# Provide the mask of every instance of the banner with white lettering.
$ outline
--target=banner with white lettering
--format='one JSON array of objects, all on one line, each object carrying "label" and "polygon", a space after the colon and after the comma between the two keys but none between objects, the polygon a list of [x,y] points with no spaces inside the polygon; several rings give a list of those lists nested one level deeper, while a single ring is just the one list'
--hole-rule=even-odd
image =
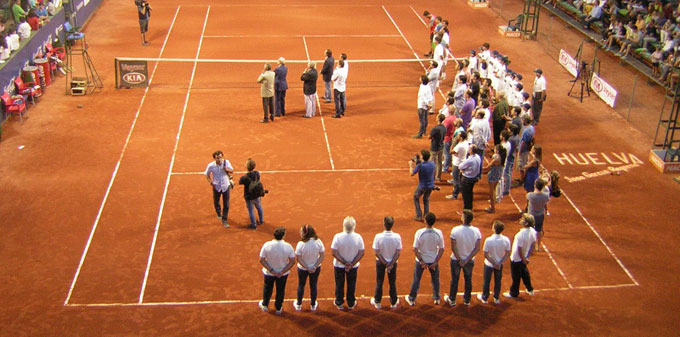
[{"label": "banner with white lettering", "polygon": [[127,88],[138,87],[148,87],[148,68],[147,61],[135,60],[117,60],[118,64],[118,74],[116,86],[118,88],[123,87]]},{"label": "banner with white lettering", "polygon": [[616,100],[617,92],[613,87],[602,79],[597,74],[593,73],[590,85],[592,90],[608,105],[613,108]]},{"label": "banner with white lettering", "polygon": [[578,61],[568,54],[565,50],[561,49],[560,51],[559,58],[559,63],[571,74],[575,77],[577,76],[578,70]]}]

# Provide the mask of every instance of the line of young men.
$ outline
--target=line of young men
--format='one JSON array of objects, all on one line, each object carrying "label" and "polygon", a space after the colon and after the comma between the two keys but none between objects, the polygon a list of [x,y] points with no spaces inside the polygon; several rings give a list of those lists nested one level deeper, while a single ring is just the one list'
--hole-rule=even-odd
[{"label": "line of young men", "polygon": [[[311,226],[305,225],[300,231],[301,239],[295,250],[284,240],[285,228],[279,227],[274,232],[274,240],[265,243],[260,252],[260,260],[264,276],[263,299],[257,304],[262,311],[266,311],[276,284],[275,310],[277,314],[282,314],[287,278],[296,261],[298,268],[298,285],[297,300],[292,304],[297,311],[301,310],[305,284],[309,275],[311,298],[310,309],[315,312],[318,307],[316,287],[324,254],[323,245],[315,234],[309,235]],[[477,297],[480,302],[488,303],[490,295],[490,286],[492,275],[494,279],[493,302],[499,304],[503,266],[506,260],[510,259],[512,282],[509,292],[503,293],[505,297],[517,299],[519,295],[520,280],[524,282],[527,294],[534,295],[528,266],[536,240],[536,233],[533,228],[534,217],[525,213],[520,220],[521,228],[515,236],[512,246],[509,239],[502,234],[505,227],[501,221],[494,221],[492,235],[485,240],[483,248],[485,258],[483,291]],[[356,307],[355,289],[358,269],[364,254],[364,240],[356,231],[356,221],[351,217],[346,217],[343,222],[343,232],[334,235],[331,247],[334,258],[335,295],[334,306],[340,310],[344,310],[345,294],[349,311]],[[481,233],[472,223],[473,215],[471,211],[465,210],[461,219],[463,223],[451,229],[450,238],[452,254],[450,259],[451,277],[449,295],[444,296],[444,302],[452,308],[455,304],[461,270],[465,281],[463,301],[465,305],[470,305],[472,289],[472,272],[476,255],[480,249]],[[428,270],[431,276],[434,304],[440,304],[439,278],[439,262],[445,250],[444,236],[440,230],[434,227],[436,216],[428,212],[425,216],[425,227],[416,231],[413,247],[416,258],[410,293],[403,298],[411,306],[415,305],[423,271]],[[383,219],[384,231],[375,235],[373,243],[376,259],[376,289],[369,303],[377,309],[381,308],[384,278],[388,276],[390,305],[394,310],[400,303],[396,288],[396,277],[398,262],[402,248],[401,236],[393,231],[394,219],[389,216]]]}]

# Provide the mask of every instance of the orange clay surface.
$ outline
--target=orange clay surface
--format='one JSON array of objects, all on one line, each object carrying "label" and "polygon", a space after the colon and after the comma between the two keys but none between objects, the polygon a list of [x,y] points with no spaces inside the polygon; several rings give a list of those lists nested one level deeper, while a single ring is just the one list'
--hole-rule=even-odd
[{"label": "orange clay surface", "polygon": [[[571,78],[536,42],[500,38],[495,29],[504,22],[489,10],[473,10],[463,1],[431,3],[358,1],[342,2],[282,1],[237,2],[201,1],[154,1],[147,47],[141,46],[133,2],[104,2],[85,27],[90,53],[105,84],[103,92],[81,97],[64,96],[64,77],[50,87],[23,125],[13,118],[4,124],[0,150],[0,336],[114,336],[423,335],[633,335],[638,336],[677,335],[680,304],[677,226],[680,215],[680,186],[668,175],[661,175],[646,161],[652,138],[634,128],[594,95],[582,102],[566,96]],[[394,216],[404,247],[398,268],[398,294],[408,294],[414,266],[413,235],[423,224],[413,221],[412,194],[417,181],[407,173],[407,160],[430,142],[410,138],[417,130],[416,98],[420,63],[355,63],[351,60],[413,58],[428,51],[428,31],[418,16],[427,9],[452,21],[452,53],[461,58],[485,42],[512,59],[512,69],[523,74],[525,87],[531,90],[534,69],[541,66],[547,78],[549,95],[537,133],[537,143],[543,146],[545,167],[561,171],[564,196],[551,201],[544,242],[547,251],[536,253],[529,266],[537,295],[486,306],[473,299],[472,306],[449,308],[432,305],[429,274],[424,276],[415,308],[402,304],[397,310],[374,310],[368,300],[375,288],[375,266],[371,244],[385,214]],[[261,125],[262,111],[257,80],[262,63],[160,63],[148,62],[153,75],[150,89],[114,89],[113,57],[208,58],[274,60],[280,56],[295,60],[322,60],[325,48],[350,55],[346,118],[332,120],[333,105],[321,103],[316,118],[303,120],[302,64],[289,64],[286,117]],[[283,316],[260,312],[256,305],[263,288],[258,252],[278,225],[288,228],[287,241],[295,245],[302,224],[314,225],[327,249],[319,282],[320,309],[312,314],[305,299],[302,312],[295,312],[291,304],[298,283],[295,268],[289,277]],[[266,224],[256,231],[246,229],[248,218],[240,186],[231,193],[230,229],[225,229],[214,214],[210,189],[202,173],[218,148],[242,176],[247,158],[254,158],[269,194],[263,200]],[[332,306],[334,284],[330,243],[346,215],[354,216],[367,248],[357,279],[358,309],[342,313]],[[506,235],[512,237],[518,228],[518,206],[524,208],[524,189],[516,188],[498,205],[496,214],[486,214],[488,188],[485,177],[475,188],[474,223],[488,237],[493,219],[506,222]],[[462,202],[445,200],[451,185],[441,185],[443,191],[432,194],[431,206],[445,235],[458,223]],[[449,292],[449,239],[440,275],[442,295]],[[482,253],[477,255],[472,291],[482,291]],[[579,35],[566,31],[559,37],[578,47]],[[637,163],[619,175],[595,173]],[[507,292],[511,278],[506,264],[502,289]],[[442,89],[450,88],[454,72],[451,65]]]}]

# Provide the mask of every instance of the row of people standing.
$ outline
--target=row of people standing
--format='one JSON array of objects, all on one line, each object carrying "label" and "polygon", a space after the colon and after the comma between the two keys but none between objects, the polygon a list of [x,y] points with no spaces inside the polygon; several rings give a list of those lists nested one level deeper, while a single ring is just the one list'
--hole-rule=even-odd
[{"label": "row of people standing", "polygon": [[[500,303],[502,272],[505,261],[511,259],[512,286],[503,296],[515,299],[519,297],[520,281],[524,282],[527,294],[533,295],[530,273],[527,266],[534,251],[536,240],[533,216],[524,213],[519,222],[521,226],[512,243],[503,233],[505,226],[501,221],[494,221],[492,226],[493,234],[485,240],[482,249],[480,229],[472,225],[473,213],[466,209],[461,218],[463,224],[453,227],[449,236],[452,250],[450,259],[451,281],[448,295],[442,298],[449,307],[455,306],[461,270],[465,281],[463,300],[464,305],[470,305],[472,294],[472,273],[477,253],[483,249],[484,255],[483,291],[477,297],[482,304],[488,303],[491,293],[490,287],[492,276],[494,281],[493,300],[495,304]],[[300,239],[295,248],[284,240],[286,230],[283,226],[274,230],[274,239],[263,244],[259,255],[264,277],[263,299],[257,303],[261,311],[267,311],[276,286],[276,294],[274,306],[277,314],[282,314],[287,279],[293,266],[297,265],[298,282],[296,299],[292,305],[297,312],[301,310],[307,279],[310,287],[310,311],[316,311],[318,307],[318,282],[326,249],[311,225],[304,225],[300,230]],[[358,270],[365,251],[363,237],[356,232],[356,220],[349,215],[343,222],[343,231],[333,237],[331,248],[334,259],[335,298],[333,304],[338,310],[344,310],[345,298],[348,311],[358,306],[355,294]],[[441,230],[434,227],[437,217],[432,213],[426,213],[426,225],[415,232],[413,246],[415,265],[410,290],[404,299],[411,307],[415,305],[423,272],[427,269],[431,276],[434,305],[440,304],[439,262],[445,250],[445,241]],[[393,231],[394,219],[388,215],[383,221],[384,231],[375,235],[372,246],[375,253],[376,273],[376,287],[369,303],[376,309],[382,309],[383,286],[386,275],[388,279],[390,309],[397,308],[400,303],[396,287],[397,268],[402,249],[401,235]]]},{"label": "row of people standing", "polygon": [[[335,61],[331,49],[324,51],[325,58],[323,67],[319,73],[316,68],[316,62],[309,61],[300,78],[303,83],[303,89],[305,108],[304,118],[311,118],[316,115],[317,93],[317,81],[320,73],[324,82],[325,89],[323,98],[325,103],[335,102],[335,111],[334,118],[339,118],[345,115],[346,101],[345,92],[349,66],[347,60],[347,55],[343,52],[334,70]],[[283,117],[286,113],[285,101],[288,88],[287,77],[288,69],[285,58],[279,57],[277,67],[273,70],[270,63],[266,63],[256,82],[261,83],[261,93],[264,116],[261,123],[274,122],[275,117]],[[331,92],[331,82],[334,86]]]}]

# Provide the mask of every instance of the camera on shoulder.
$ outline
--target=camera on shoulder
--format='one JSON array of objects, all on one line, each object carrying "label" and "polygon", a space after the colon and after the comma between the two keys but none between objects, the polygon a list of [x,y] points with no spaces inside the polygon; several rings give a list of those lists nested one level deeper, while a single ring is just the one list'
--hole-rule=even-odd
[{"label": "camera on shoulder", "polygon": [[411,161],[415,162],[416,164],[420,164],[421,162],[421,158],[419,154],[414,155],[411,159]]}]

